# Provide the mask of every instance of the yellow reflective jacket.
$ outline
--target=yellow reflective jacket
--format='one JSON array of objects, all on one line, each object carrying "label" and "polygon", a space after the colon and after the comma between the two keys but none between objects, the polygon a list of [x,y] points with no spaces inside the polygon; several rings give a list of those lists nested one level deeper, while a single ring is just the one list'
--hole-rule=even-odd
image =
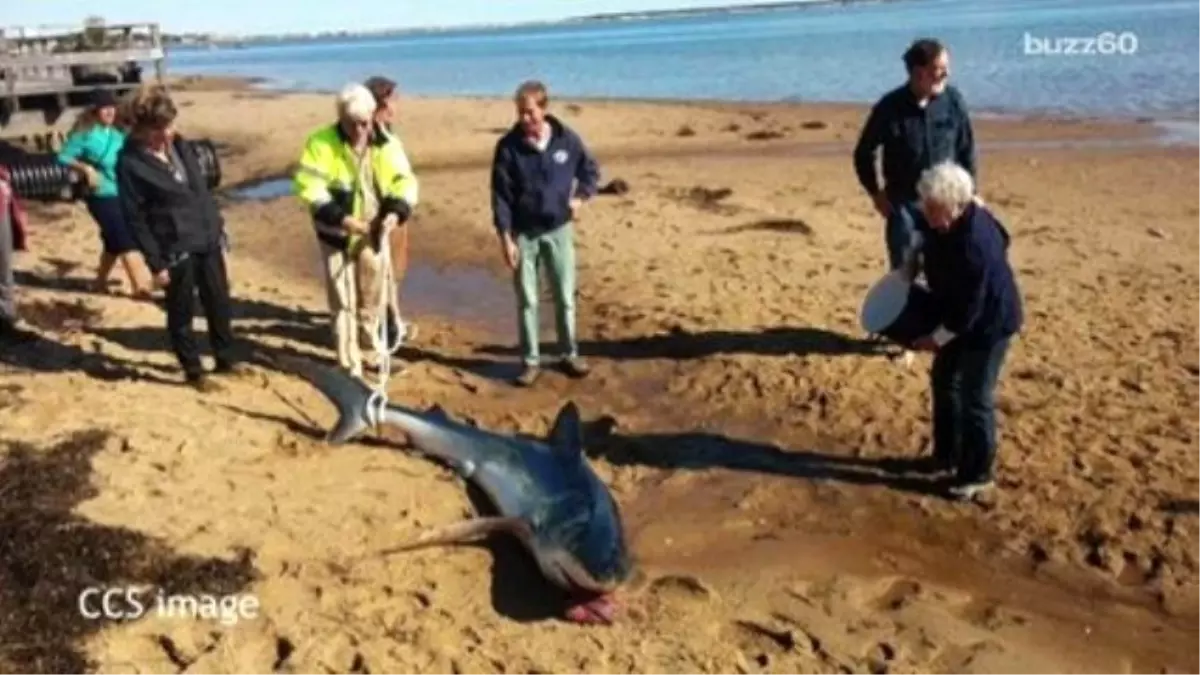
[{"label": "yellow reflective jacket", "polygon": [[[348,235],[341,222],[347,215],[361,219],[363,208],[362,191],[354,153],[342,128],[336,122],[317,129],[306,140],[293,181],[294,194],[306,204],[313,218],[318,237],[330,245],[344,250],[356,246],[359,236]],[[379,215],[394,213],[406,215],[418,204],[418,183],[402,144],[396,136],[376,125],[368,146],[368,154],[379,200]]]}]

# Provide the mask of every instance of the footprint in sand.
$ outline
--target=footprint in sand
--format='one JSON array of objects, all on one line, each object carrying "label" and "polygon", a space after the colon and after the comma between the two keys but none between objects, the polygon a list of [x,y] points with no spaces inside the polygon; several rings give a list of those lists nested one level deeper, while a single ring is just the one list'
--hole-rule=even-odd
[{"label": "footprint in sand", "polygon": [[642,596],[639,604],[643,604],[649,615],[658,621],[665,617],[679,618],[702,611],[718,599],[717,593],[700,579],[690,575],[665,575],[652,579],[642,589],[631,588],[633,596]]},{"label": "footprint in sand", "polygon": [[744,670],[759,669],[779,670],[783,665],[780,661],[791,657],[812,655],[812,642],[807,635],[784,626],[779,626],[770,621],[758,620],[739,620],[733,623],[724,642],[735,646],[741,654],[745,663],[741,666]]},{"label": "footprint in sand", "polygon": [[774,603],[773,622],[769,626],[772,635],[792,635],[792,641],[803,646],[803,641],[793,636],[806,635],[811,640],[813,652],[825,668],[878,673],[915,670],[925,672],[979,672],[1011,669],[1015,658],[1024,666],[1039,667],[1039,655],[1017,653],[1000,637],[1005,629],[1026,624],[1026,619],[994,602],[947,589],[931,588],[914,578],[898,577],[870,580],[840,576],[827,580],[796,585]]}]

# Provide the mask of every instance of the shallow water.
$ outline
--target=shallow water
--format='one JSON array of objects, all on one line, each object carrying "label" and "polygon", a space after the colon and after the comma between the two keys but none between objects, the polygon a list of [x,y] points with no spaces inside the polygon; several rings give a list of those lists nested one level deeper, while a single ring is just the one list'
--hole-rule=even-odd
[{"label": "shallow water", "polygon": [[516,302],[512,285],[504,279],[483,268],[465,265],[438,265],[414,259],[410,264],[400,289],[401,308],[417,317],[421,315],[435,315],[442,319],[470,323],[484,329],[516,333]]},{"label": "shallow water", "polygon": [[906,0],[894,2],[824,3],[802,8],[627,21],[583,22],[509,28],[463,29],[390,36],[250,44],[238,49],[172,48],[171,69],[181,74],[225,74],[263,78],[274,88],[335,91],[346,83],[379,71],[398,79],[406,95],[462,95],[507,96],[518,81],[534,75],[548,82],[555,95],[633,98],[871,102],[903,80],[902,52],[918,34],[945,40],[952,52],[952,77],[973,110],[1029,111],[1123,116],[1193,114],[1200,110],[1198,4],[1177,0]]},{"label": "shallow water", "polygon": [[292,192],[292,183],[290,177],[276,177],[252,182],[230,188],[225,192],[228,196],[236,201],[268,201],[290,196]]}]

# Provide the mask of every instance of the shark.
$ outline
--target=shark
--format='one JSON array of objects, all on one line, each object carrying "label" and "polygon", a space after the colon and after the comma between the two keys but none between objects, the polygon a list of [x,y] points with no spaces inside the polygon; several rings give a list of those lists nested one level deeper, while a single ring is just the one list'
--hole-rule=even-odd
[{"label": "shark", "polygon": [[343,370],[289,357],[290,369],[314,386],[336,409],[338,418],[324,439],[334,445],[346,444],[380,423],[402,431],[417,451],[441,462],[482,490],[495,508],[497,515],[476,517],[427,530],[411,540],[388,549],[389,553],[431,546],[467,543],[498,533],[515,536],[531,554],[544,577],[565,591],[568,601],[564,618],[577,623],[613,623],[615,613],[614,592],[635,575],[618,503],[584,456],[581,415],[573,401],[562,406],[546,438],[540,439],[499,434],[451,419],[439,405],[424,412],[390,403],[379,407],[367,385]]}]

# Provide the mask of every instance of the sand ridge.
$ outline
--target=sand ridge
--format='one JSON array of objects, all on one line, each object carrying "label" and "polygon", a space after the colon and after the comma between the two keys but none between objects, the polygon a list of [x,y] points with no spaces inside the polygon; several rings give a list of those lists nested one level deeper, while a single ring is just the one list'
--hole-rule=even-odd
[{"label": "sand ridge", "polygon": [[[982,155],[983,194],[1014,232],[1013,256],[1031,318],[1001,383],[1000,491],[984,505],[947,504],[884,460],[920,455],[928,437],[927,357],[908,371],[862,341],[855,322],[858,299],[883,267],[882,227],[854,183],[849,157],[824,147],[852,142],[863,110],[847,106],[737,106],[595,101],[556,104],[596,150],[605,176],[630,182],[628,194],[598,198],[579,222],[580,333],[596,373],[578,384],[553,375],[534,391],[513,390],[501,377],[512,371],[512,320],[487,211],[487,158],[511,111],[504,100],[404,100],[401,133],[422,178],[422,204],[413,227],[414,257],[451,279],[467,265],[495,276],[486,304],[450,321],[414,292],[422,333],[390,395],[412,406],[440,404],[456,416],[502,431],[542,434],[565,399],[577,400],[589,424],[588,452],[622,504],[646,579],[626,600],[622,623],[599,631],[557,622],[557,598],[511,541],[385,557],[375,552],[428,526],[461,518],[476,506],[451,472],[375,439],[332,449],[319,441],[333,414],[309,387],[262,364],[224,393],[202,398],[179,386],[156,306],[84,292],[99,242],[82,206],[35,206],[33,251],[21,257],[22,308],[45,342],[1,355],[0,396],[6,467],[26,466],[12,457],[72,457],[91,490],[33,504],[34,521],[13,514],[0,527],[60,542],[78,576],[4,574],[0,618],[32,616],[32,607],[50,607],[0,651],[5,668],[35,667],[52,653],[70,654],[100,671],[262,671],[623,672],[1194,671],[1197,621],[1197,161],[1191,149],[1000,150]],[[266,202],[226,201],[238,331],[264,352],[330,356],[311,232],[299,205],[285,198]],[[184,132],[220,142],[229,184],[280,174],[295,160],[303,135],[332,109],[326,96],[218,90],[181,93]],[[254,593],[264,616],[235,626],[149,617],[137,622],[80,624],[70,604],[82,583],[157,579],[179,568],[178,557],[202,566],[180,586]],[[1044,120],[1008,124],[980,123],[984,141],[1146,134],[1146,125]],[[64,539],[63,514],[138,545],[138,564],[99,567],[99,552]],[[32,569],[43,563],[37,551],[8,550]],[[774,130],[783,137],[752,141],[747,134]],[[55,618],[76,628],[55,632]]]}]

